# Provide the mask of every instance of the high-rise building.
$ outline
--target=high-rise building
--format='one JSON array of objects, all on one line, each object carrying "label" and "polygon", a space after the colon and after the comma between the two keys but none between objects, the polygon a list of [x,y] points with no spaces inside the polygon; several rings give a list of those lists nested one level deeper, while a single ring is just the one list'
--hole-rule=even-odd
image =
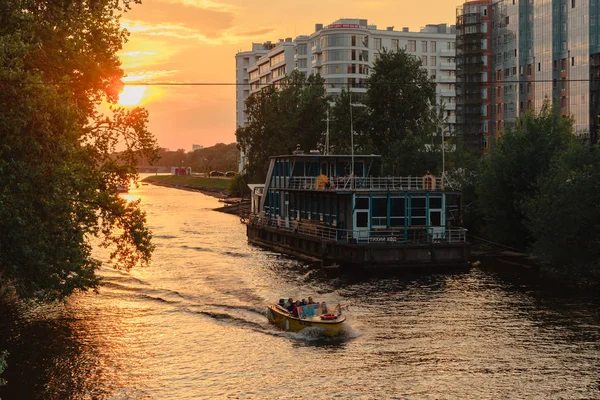
[{"label": "high-rise building", "polygon": [[[457,8],[457,134],[462,137],[467,145],[484,149],[488,147],[488,138],[493,139],[502,134],[508,124],[513,123],[518,116],[530,109],[539,112],[546,101],[554,102],[561,115],[574,117],[576,135],[597,141],[598,124],[600,109],[599,86],[600,70],[600,9],[597,0],[477,0],[467,2]],[[482,94],[480,100],[481,112],[476,112],[476,99],[469,99],[469,94],[477,92],[478,87]],[[479,69],[474,69],[472,64],[476,59],[481,61]],[[479,41],[480,45],[468,46]]]},{"label": "high-rise building", "polygon": [[[236,126],[245,126],[244,100],[250,95],[270,84],[277,85],[279,81],[294,69],[309,74],[320,74],[325,80],[326,94],[333,96],[338,95],[344,89],[352,91],[357,100],[367,92],[366,83],[372,64],[382,49],[392,50],[403,49],[421,60],[422,66],[437,85],[436,93],[438,102],[444,104],[449,132],[454,132],[456,102],[455,97],[456,65],[455,60],[455,25],[439,24],[427,25],[418,32],[410,32],[408,27],[396,32],[393,27],[378,29],[376,25],[369,25],[367,19],[340,19],[328,25],[316,24],[313,34],[297,36],[293,41],[289,38],[273,44],[267,49],[254,44],[252,52],[241,52],[236,55],[237,70],[236,115]],[[243,154],[239,169],[244,167]]]}]

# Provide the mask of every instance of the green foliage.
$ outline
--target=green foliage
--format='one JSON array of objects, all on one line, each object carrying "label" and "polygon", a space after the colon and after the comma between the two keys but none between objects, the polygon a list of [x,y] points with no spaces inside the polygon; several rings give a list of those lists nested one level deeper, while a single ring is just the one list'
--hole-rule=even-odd
[{"label": "green foliage", "polygon": [[228,188],[229,192],[232,197],[250,197],[250,190],[247,185],[247,175],[235,175],[229,182]]},{"label": "green foliage", "polygon": [[176,151],[170,151],[166,149],[161,149],[158,154],[158,159],[153,165],[157,166],[174,167],[184,166],[191,167],[194,172],[202,172],[219,171],[223,172],[232,171],[237,171],[238,167],[239,152],[236,143],[227,144],[219,143],[218,144],[191,152],[185,152],[184,148]]},{"label": "green foliage", "polygon": [[[330,145],[332,154],[350,154],[352,139],[350,135],[352,125],[352,130],[354,130],[354,147],[355,154],[370,154],[369,129],[369,113],[366,106],[356,99],[357,95],[343,89],[339,96],[335,96],[333,106],[330,113]],[[352,115],[352,124],[350,117]]]},{"label": "green foliage", "polygon": [[[7,351],[3,351],[1,352],[0,353],[0,375],[4,372],[8,365],[6,361],[6,359],[9,355]],[[6,385],[7,382],[4,379],[0,378],[0,386]]]},{"label": "green foliage", "polygon": [[248,117],[248,124],[244,127],[238,127],[236,134],[237,141],[245,151],[248,161],[247,172],[252,182],[264,182],[270,156],[282,154],[290,154],[299,143],[301,148],[306,151],[322,147],[325,128],[325,114],[327,105],[323,79],[317,75],[306,78],[302,72],[294,71],[282,81],[283,89],[279,90],[272,86],[268,86],[259,92],[252,95],[246,100],[246,110]]},{"label": "green foliage", "polygon": [[[115,102],[122,86],[121,79],[123,75],[117,54],[128,34],[120,28],[115,2],[101,1],[58,2],[39,0],[0,0],[0,177],[0,272],[4,279],[12,283],[21,297],[49,300],[65,297],[77,290],[85,290],[98,285],[97,269],[101,262],[91,256],[90,238],[99,237],[103,246],[109,248],[111,259],[120,267],[127,268],[148,262],[152,253],[151,234],[145,226],[145,214],[140,210],[138,202],[127,202],[116,193],[117,185],[126,186],[137,177],[135,172],[136,158],[141,154],[152,161],[156,150],[154,138],[147,130],[148,112],[139,108],[128,110],[112,108],[111,115],[104,116],[98,111],[101,101]],[[121,11],[128,11],[131,1],[123,1]],[[124,149],[116,158],[112,155],[117,148]]]},{"label": "green foliage", "polygon": [[505,132],[488,154],[484,157],[476,189],[478,210],[484,223],[484,231],[491,240],[519,249],[526,249],[532,241],[525,222],[522,204],[524,199],[535,195],[537,188],[537,180],[550,166],[552,160],[574,137],[572,133],[572,120],[561,116],[547,103],[538,115],[527,113]]},{"label": "green foliage", "polygon": [[435,83],[428,77],[426,69],[421,68],[421,61],[404,50],[391,52],[383,50],[373,64],[368,82],[368,88],[365,104],[368,108],[369,116],[368,138],[369,138],[369,152],[382,155],[385,172],[399,174],[421,174],[436,167],[438,155],[430,154],[425,145],[432,141],[432,135],[437,131],[441,123],[435,104]]},{"label": "green foliage", "polygon": [[534,239],[532,247],[534,253],[542,258],[546,267],[550,269],[554,275],[570,279],[594,278],[600,281],[600,214],[598,210],[600,199],[600,150],[597,146],[589,147],[579,142],[574,142],[556,157],[549,170],[545,172],[539,180],[537,193],[524,202],[524,210],[528,221],[527,226],[530,230]]},{"label": "green foliage", "polygon": [[236,143],[227,144],[219,143],[216,145],[188,153],[186,160],[186,165],[191,166],[194,171],[205,172],[218,171],[225,172],[238,170],[238,161],[240,153]]}]

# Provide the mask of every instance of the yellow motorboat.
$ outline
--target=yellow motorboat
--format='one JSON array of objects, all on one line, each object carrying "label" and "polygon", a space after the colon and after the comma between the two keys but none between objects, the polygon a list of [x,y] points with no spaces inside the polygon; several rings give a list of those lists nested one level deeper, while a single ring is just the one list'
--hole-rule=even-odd
[{"label": "yellow motorboat", "polygon": [[319,305],[309,305],[300,307],[299,317],[294,317],[284,308],[277,304],[268,306],[267,314],[269,321],[285,331],[296,332],[300,331],[306,328],[320,328],[324,336],[338,336],[346,317],[340,313],[341,307],[335,309],[339,312],[322,314],[320,313]]}]

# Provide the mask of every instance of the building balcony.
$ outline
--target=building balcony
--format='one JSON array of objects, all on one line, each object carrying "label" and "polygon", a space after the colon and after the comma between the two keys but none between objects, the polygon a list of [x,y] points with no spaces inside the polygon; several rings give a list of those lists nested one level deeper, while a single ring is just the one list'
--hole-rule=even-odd
[{"label": "building balcony", "polygon": [[311,47],[311,52],[314,54],[318,54],[322,52],[322,50],[320,44],[317,44]]},{"label": "building balcony", "polygon": [[441,49],[440,54],[441,56],[450,57],[454,57],[456,53],[456,50],[454,49]]},{"label": "building balcony", "polygon": [[451,110],[456,110],[456,104],[454,103],[446,103],[448,104],[444,104],[444,109],[446,110],[453,111]]},{"label": "building balcony", "polygon": [[439,69],[451,70],[455,70],[456,68],[456,64],[454,63],[447,63],[441,62],[443,63],[440,63]]},{"label": "building balcony", "polygon": [[437,82],[440,83],[455,83],[456,81],[456,76],[438,75]]}]

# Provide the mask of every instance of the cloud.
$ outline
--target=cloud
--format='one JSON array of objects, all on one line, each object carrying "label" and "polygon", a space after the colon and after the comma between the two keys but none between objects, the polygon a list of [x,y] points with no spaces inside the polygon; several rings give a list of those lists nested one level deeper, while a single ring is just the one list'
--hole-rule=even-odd
[{"label": "cloud", "polygon": [[149,82],[156,81],[160,78],[168,77],[177,74],[180,70],[142,70],[138,71],[128,71],[126,75],[122,80],[127,83],[128,82]]},{"label": "cloud", "polygon": [[122,20],[121,26],[139,37],[141,34],[153,37],[162,37],[193,41],[211,45],[220,45],[228,43],[235,43],[250,40],[258,37],[262,37],[276,30],[271,27],[265,27],[247,31],[239,31],[234,27],[226,29],[212,35],[207,35],[197,29],[186,26],[182,24],[170,23],[153,24],[143,21]]},{"label": "cloud", "polygon": [[186,28],[196,31],[208,38],[219,36],[220,32],[234,26],[235,22],[235,17],[234,8],[226,5],[221,5],[211,0],[162,0],[145,3],[134,8],[124,16],[122,22],[131,21],[137,21],[147,25],[153,25],[166,27],[173,26],[179,27],[179,30]]},{"label": "cloud", "polygon": [[235,8],[233,5],[216,2],[208,0],[158,0],[167,4],[183,4],[184,6],[188,6],[195,7],[201,9],[214,11],[227,12],[232,12]]}]

